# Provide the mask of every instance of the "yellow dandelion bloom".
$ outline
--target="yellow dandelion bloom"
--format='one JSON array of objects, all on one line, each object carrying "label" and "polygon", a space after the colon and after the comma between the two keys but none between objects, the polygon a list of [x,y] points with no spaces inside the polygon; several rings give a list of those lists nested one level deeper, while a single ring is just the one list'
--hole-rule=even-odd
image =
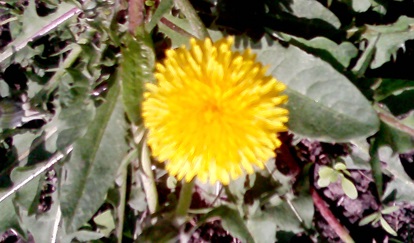
[{"label": "yellow dandelion bloom", "polygon": [[287,131],[285,124],[288,120],[288,110],[279,106],[287,101],[287,96],[280,93],[285,89],[285,85],[271,76],[266,76],[266,67],[256,61],[256,56],[249,48],[242,53],[230,51],[235,38],[229,37],[213,43],[209,38],[203,41],[191,39],[189,50],[184,46],[174,50],[167,50],[165,62],[156,64],[156,74],[157,84],[147,84],[143,109],[144,122],[148,130],[148,142],[153,154],[158,160],[166,162],[166,168],[170,175],[190,182],[195,176],[202,181],[214,183],[218,181],[226,185],[246,172],[250,174],[254,172],[254,167],[263,168],[266,161],[274,155],[274,149],[281,145],[276,132]]}]

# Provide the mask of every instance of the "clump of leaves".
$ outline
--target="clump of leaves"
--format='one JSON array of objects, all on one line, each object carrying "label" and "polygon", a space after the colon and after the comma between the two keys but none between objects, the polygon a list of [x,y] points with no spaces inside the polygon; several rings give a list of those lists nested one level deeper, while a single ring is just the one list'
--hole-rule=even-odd
[{"label": "clump of leaves", "polygon": [[363,226],[369,224],[375,225],[379,222],[382,228],[390,234],[397,237],[397,233],[395,231],[387,222],[383,217],[383,215],[390,214],[400,209],[399,208],[398,206],[390,206],[392,207],[387,207],[383,209],[378,212],[373,213],[363,218],[359,223],[360,226]]},{"label": "clump of leaves", "polygon": [[320,167],[318,172],[319,176],[319,178],[317,182],[318,186],[322,188],[329,186],[330,183],[334,183],[340,180],[340,183],[343,190],[346,195],[352,199],[356,199],[358,197],[358,193],[356,188],[352,181],[347,178],[348,177],[346,176],[351,177],[351,175],[346,166],[344,163],[338,162],[333,167],[333,168],[326,166],[322,166]]}]

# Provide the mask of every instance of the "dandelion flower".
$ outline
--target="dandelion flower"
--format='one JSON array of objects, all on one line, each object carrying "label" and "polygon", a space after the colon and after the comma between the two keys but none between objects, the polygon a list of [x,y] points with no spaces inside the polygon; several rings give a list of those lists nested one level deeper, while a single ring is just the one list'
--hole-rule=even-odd
[{"label": "dandelion flower", "polygon": [[235,38],[229,37],[213,43],[210,39],[200,40],[191,39],[189,50],[184,46],[174,50],[167,50],[164,62],[156,64],[156,74],[157,84],[147,84],[143,109],[144,124],[148,129],[148,143],[157,159],[166,163],[166,170],[178,179],[189,181],[196,177],[203,182],[214,183],[218,181],[225,185],[245,173],[254,173],[255,167],[263,168],[266,161],[275,155],[273,150],[281,145],[276,133],[288,130],[285,125],[288,120],[288,110],[279,106],[287,101],[287,96],[280,93],[285,89],[285,85],[271,76],[266,75],[266,67],[256,61],[256,56],[249,48],[242,53],[230,50]]}]

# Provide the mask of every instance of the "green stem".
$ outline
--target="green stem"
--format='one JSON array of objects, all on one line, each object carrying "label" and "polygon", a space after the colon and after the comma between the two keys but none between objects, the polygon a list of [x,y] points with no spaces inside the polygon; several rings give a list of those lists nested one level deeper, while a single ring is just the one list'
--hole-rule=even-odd
[{"label": "green stem", "polygon": [[193,180],[187,183],[188,182],[183,181],[179,199],[176,209],[175,214],[177,218],[179,224],[183,223],[185,221],[184,219],[190,207],[192,199],[192,194],[195,181],[194,178]]},{"label": "green stem", "polygon": [[378,108],[379,111],[378,112],[379,118],[383,121],[390,124],[401,131],[402,131],[414,137],[414,129],[404,124],[399,120],[393,116],[389,114],[384,109]]},{"label": "green stem", "polygon": [[189,1],[190,0],[175,0],[175,3],[177,6],[183,13],[186,16],[190,23],[191,28],[199,39],[204,39],[209,37],[209,35],[206,28],[199,17],[195,10]]},{"label": "green stem", "polygon": [[381,201],[382,193],[383,180],[382,176],[381,163],[378,150],[379,150],[379,146],[378,139],[374,138],[373,137],[372,143],[369,150],[370,158],[370,164],[374,181],[376,186],[379,201],[380,199]]},{"label": "green stem", "polygon": [[122,183],[120,186],[120,201],[119,206],[117,212],[118,224],[116,235],[117,233],[117,242],[120,243],[122,242],[123,234],[123,230],[125,215],[126,202],[127,192],[128,168],[131,163],[132,160],[137,157],[138,152],[136,148],[127,154],[122,161],[117,173],[117,175],[121,175],[122,179]]},{"label": "green stem", "polygon": [[117,240],[118,243],[122,243],[123,229],[124,222],[125,206],[126,202],[127,186],[127,176],[128,166],[123,166],[121,174],[123,181],[122,179],[122,184],[120,188],[120,202],[118,210],[118,221]]},{"label": "green stem", "polygon": [[146,141],[146,139],[145,138],[142,142],[141,164],[143,173],[141,177],[143,183],[143,187],[146,194],[148,206],[149,210],[151,214],[155,213],[158,209],[159,208],[158,201],[158,194],[154,177],[153,172],[151,167],[152,167],[149,151]]},{"label": "green stem", "polygon": [[66,69],[72,66],[73,63],[75,62],[82,52],[82,48],[78,45],[75,44],[70,52],[59,69],[58,69],[48,82],[44,85],[43,90],[47,91],[48,96],[53,90],[55,90],[59,84],[59,79],[66,73]]}]

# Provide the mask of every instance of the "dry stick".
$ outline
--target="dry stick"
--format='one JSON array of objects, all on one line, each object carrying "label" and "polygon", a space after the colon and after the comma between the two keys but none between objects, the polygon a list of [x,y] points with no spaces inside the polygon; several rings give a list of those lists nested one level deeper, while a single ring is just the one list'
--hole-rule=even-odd
[{"label": "dry stick", "polygon": [[59,227],[60,222],[62,214],[61,213],[60,206],[58,206],[57,211],[55,218],[55,222],[53,226],[53,230],[51,240],[52,243],[58,242],[57,239],[57,238]]},{"label": "dry stick", "polygon": [[327,206],[325,202],[319,195],[313,187],[310,188],[312,198],[316,207],[320,212],[323,217],[341,239],[343,241],[346,243],[354,243],[354,241],[349,234],[348,230],[340,224],[340,223]]},{"label": "dry stick", "polygon": [[20,189],[23,187],[32,180],[44,172],[58,162],[68,154],[72,151],[73,148],[74,147],[70,146],[64,150],[63,153],[59,151],[42,167],[39,170],[32,174],[20,183],[14,186],[5,194],[0,198],[0,203],[15,193]]},{"label": "dry stick", "polygon": [[18,43],[16,43],[13,49],[8,48],[6,51],[0,54],[0,62],[2,62],[12,55],[13,53],[18,51],[24,48],[29,42],[34,40],[35,39],[48,33],[64,22],[71,18],[75,15],[81,12],[81,10],[76,7],[75,7],[70,10],[52,22],[41,29],[32,36]]}]

